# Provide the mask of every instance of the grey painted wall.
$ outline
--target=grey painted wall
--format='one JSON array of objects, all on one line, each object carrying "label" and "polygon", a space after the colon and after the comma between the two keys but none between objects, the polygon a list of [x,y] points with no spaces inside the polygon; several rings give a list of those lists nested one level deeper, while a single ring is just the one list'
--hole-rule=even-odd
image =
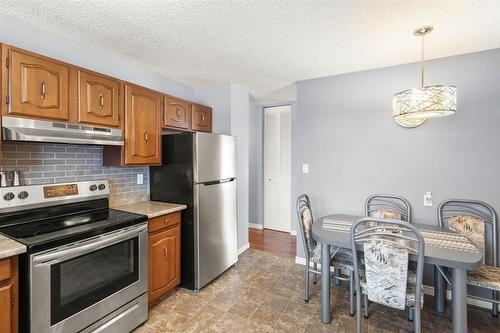
[{"label": "grey painted wall", "polygon": [[26,23],[12,17],[0,14],[0,42],[21,48],[92,70],[105,74],[165,93],[192,100],[196,100],[196,90],[189,86],[183,84],[152,71],[131,64],[118,55],[94,49],[74,40],[53,34],[36,26]]},{"label": "grey painted wall", "polygon": [[197,97],[200,103],[211,106],[213,110],[212,128],[214,133],[230,135],[231,133],[231,84],[227,83],[214,85],[197,89]]},{"label": "grey painted wall", "polygon": [[235,136],[237,144],[237,177],[238,187],[237,191],[238,201],[238,249],[245,247],[248,243],[249,200],[249,110],[249,92],[242,87],[236,84],[231,84],[231,135]]},{"label": "grey painted wall", "polygon": [[[426,84],[452,84],[458,87],[458,110],[455,115],[430,121],[416,129],[405,129],[397,126],[392,119],[392,95],[398,91],[419,85],[419,64],[410,64],[298,82],[298,106],[293,125],[293,163],[294,199],[299,193],[306,192],[311,196],[315,218],[333,212],[362,213],[364,201],[368,195],[378,192],[398,194],[407,198],[412,205],[414,221],[429,224],[437,224],[436,207],[439,202],[450,197],[472,198],[487,201],[500,213],[500,177],[499,173],[500,153],[500,49],[434,60],[426,62]],[[432,191],[434,195],[434,207],[423,207],[423,196],[425,191]],[[310,163],[310,174],[301,174],[301,163]],[[297,255],[303,257],[302,243],[299,239]]]},{"label": "grey painted wall", "polygon": [[250,119],[249,124],[250,128],[249,140],[250,142],[249,155],[249,222],[256,224],[263,224],[263,107],[260,105],[252,105],[250,107]]}]

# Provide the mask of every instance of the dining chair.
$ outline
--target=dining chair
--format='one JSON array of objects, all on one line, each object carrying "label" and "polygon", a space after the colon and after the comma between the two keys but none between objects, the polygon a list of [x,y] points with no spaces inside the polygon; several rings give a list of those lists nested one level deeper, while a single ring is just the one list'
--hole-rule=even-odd
[{"label": "dining chair", "polygon": [[[310,200],[306,194],[302,194],[297,199],[296,206],[300,228],[300,232],[304,249],[306,259],[304,289],[304,301],[309,302],[309,279],[311,272],[313,275],[313,283],[317,283],[317,276],[321,274],[321,272],[318,268],[318,266],[321,262],[321,245],[314,238],[312,232],[312,228],[314,221]],[[332,259],[337,253],[339,249],[335,249],[330,254],[330,261],[335,272],[335,263]],[[354,309],[354,297],[350,296],[350,311],[353,316]],[[345,278],[332,276],[337,280],[348,280]],[[354,278],[352,277],[351,285],[354,285]],[[312,262],[313,267],[310,266]]]},{"label": "dining chair", "polygon": [[[380,218],[394,219],[409,222],[411,223],[411,207],[408,201],[404,198],[400,196],[388,194],[372,194],[365,200],[365,216],[370,216]],[[363,297],[363,313],[365,318],[369,318],[369,305],[368,298],[365,294]],[[413,283],[415,279],[415,268],[411,262],[408,278],[411,283]],[[412,309],[409,307],[408,318],[411,322],[413,318]]]},{"label": "dining chair", "polygon": [[[405,221],[372,217],[366,217],[359,220],[352,225],[350,232],[356,289],[362,291],[356,293],[356,332],[361,333],[361,297],[366,294],[368,299],[374,302],[394,308],[402,310],[406,307],[413,308],[414,317],[413,326],[415,332],[421,333],[421,309],[423,305],[422,276],[423,276],[425,243],[422,235],[414,226]],[[409,254],[417,257],[416,280],[414,285],[408,283],[407,276],[408,272]],[[360,261],[357,254],[357,250],[363,250],[365,271],[363,280],[360,274]]]},{"label": "dining chair", "polygon": [[[446,227],[459,233],[470,239],[484,254],[484,264],[477,270],[468,272],[467,279],[467,284],[473,286],[491,290],[492,298],[481,297],[473,295],[467,295],[469,297],[492,303],[492,315],[498,317],[498,306],[500,303],[499,295],[500,289],[500,268],[498,267],[497,250],[498,233],[497,228],[497,220],[495,211],[492,206],[484,202],[476,200],[458,199],[449,199],[440,203],[438,207],[438,221],[440,227]],[[446,269],[439,266],[435,266],[435,286],[442,282],[437,279],[444,278],[451,287],[449,275]],[[442,288],[442,292],[436,295],[438,299],[438,304],[445,305],[445,300],[446,288]]]}]

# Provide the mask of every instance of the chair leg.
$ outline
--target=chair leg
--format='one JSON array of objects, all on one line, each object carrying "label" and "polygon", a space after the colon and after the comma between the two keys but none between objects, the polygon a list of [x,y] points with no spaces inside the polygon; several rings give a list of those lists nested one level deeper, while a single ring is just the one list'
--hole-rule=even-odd
[{"label": "chair leg", "polygon": [[[313,284],[316,284],[317,282],[317,274],[315,273],[313,273]],[[317,271],[318,271],[318,265],[319,264],[315,263],[313,265],[314,270]]]},{"label": "chair leg", "polygon": [[350,272],[349,283],[349,313],[352,317],[355,313],[355,299],[354,301],[355,293],[355,287],[354,272],[352,271]]},{"label": "chair leg", "polygon": [[414,322],[414,307],[408,307],[408,319],[410,322]]},{"label": "chair leg", "polygon": [[[498,304],[494,303],[492,303],[492,316],[497,317],[498,317]],[[493,300],[498,300],[498,292],[496,291],[492,291],[492,296]]]},{"label": "chair leg", "polygon": [[421,309],[419,308],[413,308],[414,317],[413,324],[413,331],[416,333],[421,333]]},{"label": "chair leg", "polygon": [[309,263],[310,265],[309,260],[306,260],[305,275],[304,284],[305,282],[304,290],[305,288],[304,301],[307,302],[309,301],[309,267],[310,269]]},{"label": "chair leg", "polygon": [[341,286],[341,280],[340,280],[337,278],[341,276],[341,269],[339,268],[335,268],[335,286],[337,287]]},{"label": "chair leg", "polygon": [[363,299],[363,314],[365,318],[368,318],[369,316],[369,305],[368,296],[365,294],[362,295]]}]

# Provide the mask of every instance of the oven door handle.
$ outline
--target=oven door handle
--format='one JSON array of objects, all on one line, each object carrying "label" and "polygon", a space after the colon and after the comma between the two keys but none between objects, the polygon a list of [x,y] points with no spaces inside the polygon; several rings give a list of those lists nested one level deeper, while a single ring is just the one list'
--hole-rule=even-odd
[{"label": "oven door handle", "polygon": [[44,254],[38,255],[33,258],[33,265],[41,264],[45,264],[48,262],[57,262],[98,250],[103,248],[135,237],[147,230],[147,224],[144,224],[137,227],[102,236],[97,240],[93,240],[86,243],[84,242],[75,244],[69,248],[64,249],[57,251]]}]

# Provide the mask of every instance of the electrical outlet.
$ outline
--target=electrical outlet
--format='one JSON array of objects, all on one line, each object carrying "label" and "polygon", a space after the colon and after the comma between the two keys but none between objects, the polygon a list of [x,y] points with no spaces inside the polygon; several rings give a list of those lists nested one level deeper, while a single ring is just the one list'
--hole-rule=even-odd
[{"label": "electrical outlet", "polygon": [[424,195],[424,206],[432,207],[433,205],[433,199],[432,192],[426,192]]},{"label": "electrical outlet", "polygon": [[307,164],[303,164],[302,167],[302,173],[304,174],[308,174],[309,172],[309,165]]},{"label": "electrical outlet", "polygon": [[143,176],[145,175],[141,174],[137,174],[137,184],[140,185],[144,184],[144,178]]}]

